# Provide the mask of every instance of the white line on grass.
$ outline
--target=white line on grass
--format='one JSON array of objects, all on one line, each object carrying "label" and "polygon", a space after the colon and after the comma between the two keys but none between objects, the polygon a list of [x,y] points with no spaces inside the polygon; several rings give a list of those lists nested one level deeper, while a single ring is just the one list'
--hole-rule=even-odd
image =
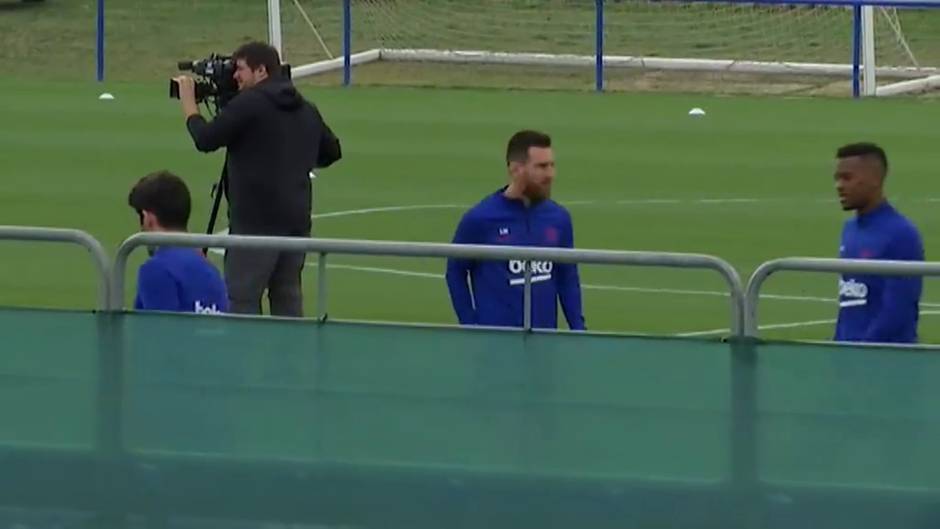
[{"label": "white line on grass", "polygon": [[[602,285],[582,284],[582,288],[589,289],[632,292],[643,293],[668,294],[700,296],[722,297],[726,298],[729,297],[729,293],[724,291],[714,291],[690,289],[679,289],[661,288],[620,286]],[[834,298],[788,295],[770,294],[761,294],[761,299],[768,299],[790,301],[819,302],[830,304],[835,304],[837,300]]]},{"label": "white line on grass", "polygon": [[313,214],[310,218],[315,219],[359,215],[387,212],[396,212],[439,209],[454,209],[467,207],[466,205],[450,204],[430,204],[428,205],[392,206],[337,211],[317,214]]},{"label": "white line on grass", "polygon": [[[344,210],[315,214],[311,215],[311,219],[318,219],[361,215],[377,213],[413,211],[440,209],[454,209],[467,207],[466,205],[448,204],[427,204],[424,205],[391,206]],[[221,255],[224,253],[221,249],[214,248],[209,250],[216,254]],[[218,235],[224,235],[230,231],[226,228],[215,233]]]},{"label": "white line on grass", "polygon": [[[658,294],[688,295],[699,296],[721,297],[728,298],[728,292],[687,289],[678,289],[622,286],[582,283],[581,288],[588,290]],[[446,275],[438,273],[421,272],[401,269],[328,263],[328,268],[343,270],[434,279],[444,279]],[[836,300],[832,298],[762,294],[760,298],[767,299],[798,301],[809,301],[824,302],[835,305]],[[306,267],[317,267],[318,262],[307,262]]]},{"label": "white line on grass", "polygon": [[[720,198],[677,199],[673,198],[625,199],[612,202],[618,205],[711,205],[738,204],[781,203],[797,202],[804,203],[835,203],[836,199],[808,198],[804,197],[798,198],[768,198],[746,197],[718,197]],[[565,205],[570,202],[564,202]]]},{"label": "white line on grass", "polygon": [[684,202],[679,199],[634,199],[630,200],[619,200],[615,202],[615,204],[622,205],[635,205],[639,204],[642,205],[651,204],[655,205],[660,204],[664,205],[673,204],[681,204]]},{"label": "white line on grass", "polygon": [[[421,278],[435,279],[439,280],[445,277],[443,274],[384,268],[359,266],[328,263],[327,268],[332,269],[347,270],[351,271],[375,273]],[[312,267],[318,267],[318,262],[308,262],[305,266]]]},{"label": "white line on grass", "polygon": [[[688,289],[679,289],[623,286],[582,283],[582,289],[604,291],[683,295],[718,297],[729,298],[729,292]],[[438,273],[432,273],[390,268],[335,264],[330,263],[327,267],[344,270],[435,279],[444,279],[445,275]],[[759,296],[763,299],[789,301],[818,302],[835,305],[838,301],[834,298],[771,294],[763,293]],[[921,306],[935,308],[940,308],[940,303],[925,303]],[[306,266],[317,267],[317,262],[308,262]]]},{"label": "white line on grass", "polygon": [[[785,329],[836,323],[836,319],[823,319],[821,320],[813,320],[787,323],[760,325],[758,330],[764,330]],[[675,335],[679,337],[697,337],[726,334],[732,331],[727,328],[680,333]]]},{"label": "white line on grass", "polygon": [[[725,198],[677,199],[664,198],[632,199],[617,200],[609,203],[619,205],[684,205],[695,204],[704,205],[745,204],[783,202],[835,203],[835,199],[811,198],[750,198],[729,197]],[[320,219],[380,213],[444,209],[458,209],[471,207],[465,204],[418,204],[420,205],[387,206],[335,211],[310,215],[312,219]],[[578,206],[604,204],[604,201],[590,200],[570,200],[564,202],[564,205]],[[940,202],[940,198],[924,198],[914,202]],[[216,234],[224,234],[229,233],[227,227]]]},{"label": "white line on grass", "polygon": [[725,204],[748,203],[754,203],[763,202],[764,200],[756,198],[730,198],[728,199],[702,199],[695,201],[695,203],[706,204]]},{"label": "white line on grass", "polygon": [[[837,323],[835,319],[824,319],[822,320],[814,320],[788,323],[760,325],[758,330],[776,330]],[[699,331],[677,334],[678,337],[696,337],[731,333],[730,329],[724,328],[722,329],[715,329],[703,331]],[[920,316],[940,315],[940,311],[920,311]]]},{"label": "white line on grass", "polygon": [[[627,199],[608,202],[617,205],[654,205],[687,204],[717,205],[726,204],[743,204],[794,201],[835,202],[835,199],[809,199],[801,198],[797,199],[753,198],[721,198],[687,199],[652,198],[647,199],[641,198],[637,199]],[[311,218],[316,219],[389,212],[398,212],[424,210],[468,208],[472,205],[464,204],[421,204],[417,205],[391,206],[376,207],[328,212],[313,214]],[[567,200],[562,203],[563,205],[576,206],[602,204],[606,202],[595,200]]]}]

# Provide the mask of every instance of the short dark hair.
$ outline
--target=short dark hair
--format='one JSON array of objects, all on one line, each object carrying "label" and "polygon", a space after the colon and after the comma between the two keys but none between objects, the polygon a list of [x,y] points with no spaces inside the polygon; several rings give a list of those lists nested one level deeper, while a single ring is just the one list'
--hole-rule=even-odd
[{"label": "short dark hair", "polygon": [[882,167],[884,174],[887,175],[889,166],[886,154],[883,148],[874,143],[868,142],[859,142],[842,146],[837,151],[836,155],[838,159],[853,157],[867,157],[877,159]]},{"label": "short dark hair", "polygon": [[147,175],[140,179],[129,193],[128,202],[142,219],[142,211],[148,211],[154,214],[162,226],[167,229],[186,230],[191,210],[191,199],[189,191],[185,183],[181,178],[166,170],[162,170]]},{"label": "short dark hair", "polygon": [[544,133],[533,130],[523,130],[514,134],[510,139],[507,146],[506,159],[507,165],[511,162],[526,162],[528,159],[529,149],[532,147],[547,148],[551,148],[551,137]]},{"label": "short dark hair", "polygon": [[258,69],[261,65],[265,66],[269,77],[279,77],[281,73],[281,61],[278,51],[274,47],[262,42],[254,41],[242,45],[233,53],[232,57],[235,61],[242,59],[253,70]]}]

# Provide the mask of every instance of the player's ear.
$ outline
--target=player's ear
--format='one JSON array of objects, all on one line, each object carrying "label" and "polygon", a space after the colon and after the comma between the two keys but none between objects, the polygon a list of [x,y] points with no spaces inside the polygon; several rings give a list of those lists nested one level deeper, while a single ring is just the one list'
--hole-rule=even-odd
[{"label": "player's ear", "polygon": [[154,213],[150,211],[144,210],[141,214],[141,231],[151,231],[158,227],[159,225],[158,219]]}]

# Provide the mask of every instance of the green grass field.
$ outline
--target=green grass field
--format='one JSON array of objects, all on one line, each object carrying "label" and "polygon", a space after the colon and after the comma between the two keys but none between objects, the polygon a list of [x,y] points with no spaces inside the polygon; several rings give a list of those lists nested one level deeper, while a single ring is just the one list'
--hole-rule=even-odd
[{"label": "green grass field", "polygon": [[[511,132],[524,127],[542,128],[554,136],[559,168],[554,197],[573,212],[578,247],[708,253],[729,260],[745,278],[763,261],[782,256],[835,256],[843,215],[835,202],[831,176],[835,147],[849,141],[876,140],[887,148],[893,168],[888,185],[892,200],[921,226],[929,259],[937,253],[940,191],[933,101],[912,99],[863,101],[823,98],[728,97],[654,93],[610,93],[361,86],[345,89],[317,85],[318,81],[301,83],[306,94],[317,103],[343,141],[345,160],[321,174],[316,184],[316,214],[330,214],[314,223],[318,237],[447,242],[462,211],[504,183],[503,148]],[[110,251],[136,230],[136,215],[125,205],[128,189],[143,174],[163,167],[179,173],[189,181],[195,202],[191,229],[203,231],[211,202],[208,191],[218,173],[222,156],[197,154],[185,132],[177,102],[166,99],[166,81],[177,59],[230,48],[240,37],[264,38],[263,9],[254,5],[251,22],[215,2],[199,2],[200,16],[220,15],[232,23],[203,39],[194,19],[169,17],[144,25],[139,10],[170,6],[164,1],[118,4],[111,24],[125,16],[125,26],[109,56],[109,82],[99,86],[87,79],[94,74],[90,21],[75,22],[91,2],[48,2],[42,9],[0,9],[0,61],[16,74],[0,81],[0,105],[6,122],[0,137],[0,223],[80,228],[100,239]],[[685,333],[727,328],[729,317],[721,280],[709,272],[582,267],[587,323],[594,330],[652,333]],[[330,314],[333,318],[453,323],[440,261],[332,256],[329,279]],[[80,250],[7,243],[0,247],[2,305],[91,308],[95,300],[93,268]],[[767,298],[762,302],[762,324],[785,325],[834,319],[835,303],[813,299]],[[837,290],[835,276],[785,273],[767,283],[768,294],[831,299]],[[765,336],[784,338],[827,338],[831,322],[766,330]],[[413,70],[375,66],[400,83],[423,84]],[[920,329],[926,341],[940,342],[936,315],[926,314]],[[927,282],[925,311],[940,310],[940,294]],[[306,273],[307,310],[312,311],[315,268]],[[709,111],[703,120],[685,115],[695,105]],[[141,39],[126,49],[117,46],[136,30]],[[96,95],[107,89],[117,100],[100,103]],[[360,212],[372,208],[407,208],[380,212]],[[464,69],[452,76],[473,76],[476,71]]]},{"label": "green grass field", "polygon": [[[505,181],[501,154],[506,138],[519,127],[539,127],[554,134],[559,167],[555,196],[573,212],[578,247],[711,253],[726,258],[745,276],[764,260],[787,255],[834,256],[843,214],[832,200],[832,152],[839,143],[869,137],[886,145],[894,167],[889,184],[893,200],[922,227],[929,256],[940,242],[931,227],[940,220],[932,199],[940,197],[940,186],[932,177],[938,158],[931,133],[933,104],[916,101],[853,101],[685,96],[357,88],[351,89],[307,89],[343,140],[346,160],[321,175],[315,191],[318,214],[383,207],[455,205],[460,207],[338,215],[316,221],[318,236],[420,241],[448,241],[461,211]],[[1,86],[7,120],[22,125],[2,130],[4,177],[0,189],[4,223],[72,227],[88,230],[112,249],[136,229],[136,216],[124,205],[128,189],[141,174],[163,167],[179,172],[190,181],[196,204],[192,229],[202,230],[210,203],[208,192],[221,158],[195,153],[185,132],[177,104],[164,98],[162,83],[108,85],[118,99],[109,103],[97,101],[98,85],[5,82]],[[699,331],[727,326],[726,300],[705,292],[721,291],[721,282],[709,273],[584,267],[586,313],[592,329],[664,333]],[[453,321],[441,279],[336,268],[330,275],[331,316],[342,318],[445,322]],[[86,308],[95,300],[91,271],[80,252],[15,246],[3,248],[4,304]],[[767,299],[763,323],[787,323],[831,318],[836,307],[824,302]],[[834,293],[836,278],[783,274],[767,284],[770,293],[827,298]],[[439,274],[444,263],[418,260],[335,257],[332,263]],[[829,325],[787,329],[782,337],[825,337]],[[685,114],[692,105],[708,109],[706,119],[694,120]],[[926,337],[940,338],[927,316],[923,326]],[[616,290],[625,288],[702,291],[693,293]],[[312,301],[313,269],[308,274],[308,301]]]}]

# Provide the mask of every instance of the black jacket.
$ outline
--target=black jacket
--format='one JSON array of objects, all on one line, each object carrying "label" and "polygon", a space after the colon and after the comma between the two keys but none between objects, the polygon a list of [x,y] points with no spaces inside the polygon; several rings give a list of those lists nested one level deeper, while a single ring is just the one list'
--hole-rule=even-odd
[{"label": "black jacket", "polygon": [[342,157],[339,141],[324,121],[317,108],[303,97],[288,79],[269,79],[241,92],[224,107],[213,121],[208,122],[201,116],[191,116],[187,121],[187,127],[198,150],[208,153],[227,146],[226,164],[227,170],[230,232],[234,234],[301,236],[309,233],[311,225],[311,184],[308,173],[315,168],[327,167]]}]

